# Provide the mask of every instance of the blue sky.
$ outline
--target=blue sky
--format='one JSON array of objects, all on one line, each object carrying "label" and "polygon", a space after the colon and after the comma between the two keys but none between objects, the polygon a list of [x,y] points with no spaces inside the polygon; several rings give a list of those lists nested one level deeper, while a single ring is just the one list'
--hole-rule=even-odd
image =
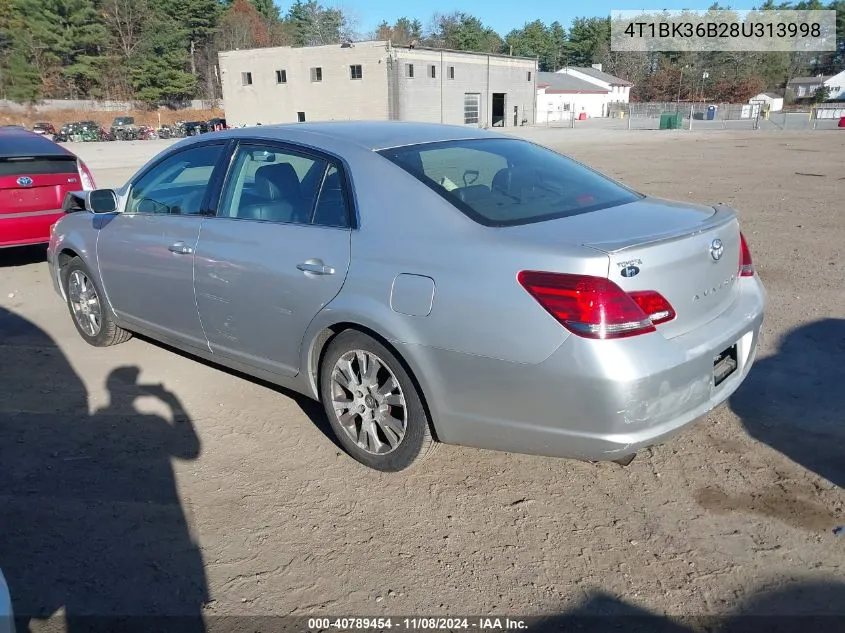
[{"label": "blue sky", "polygon": [[[541,0],[537,2],[523,2],[499,0],[434,0],[427,4],[415,5],[394,0],[324,0],[321,4],[340,8],[357,18],[357,30],[363,34],[373,31],[382,19],[392,22],[401,17],[419,18],[426,28],[434,12],[449,13],[459,10],[476,16],[503,36],[513,28],[518,28],[538,18],[548,24],[557,20],[567,29],[574,17],[609,16],[612,10],[696,9],[705,10],[711,5],[713,0],[706,0],[699,2],[664,0],[652,3],[634,3],[621,1],[591,0],[580,2],[573,0]],[[762,2],[734,2],[723,0],[721,4],[737,10],[750,9]],[[284,13],[290,3],[276,0]]]}]

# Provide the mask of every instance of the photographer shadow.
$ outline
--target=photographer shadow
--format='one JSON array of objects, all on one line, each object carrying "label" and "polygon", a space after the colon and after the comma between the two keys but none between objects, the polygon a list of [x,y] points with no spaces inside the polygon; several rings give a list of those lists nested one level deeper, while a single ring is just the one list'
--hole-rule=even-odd
[{"label": "photographer shadow", "polygon": [[[177,397],[160,385],[139,385],[139,368],[132,366],[115,368],[107,378],[108,404],[89,415],[87,389],[51,337],[27,320],[0,307],[0,438],[0,505],[3,509],[0,524],[0,564],[10,589],[18,633],[29,631],[34,620],[48,619],[63,611],[67,632],[149,630],[156,615],[155,630],[205,631],[201,612],[209,596],[200,549],[192,535],[178,493],[172,459],[194,460],[200,455],[200,442],[191,420]],[[169,415],[141,413],[135,405],[141,397],[157,399],[169,410]]]}]

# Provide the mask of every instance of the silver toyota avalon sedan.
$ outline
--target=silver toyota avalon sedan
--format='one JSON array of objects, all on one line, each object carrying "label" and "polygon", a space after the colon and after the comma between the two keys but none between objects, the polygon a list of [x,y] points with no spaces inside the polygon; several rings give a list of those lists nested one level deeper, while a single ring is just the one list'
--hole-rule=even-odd
[{"label": "silver toyota avalon sedan", "polygon": [[722,205],[701,206],[650,198],[544,147],[503,134],[465,127],[395,122],[334,122],[239,129],[181,140],[151,160],[123,187],[68,194],[63,218],[54,226],[48,254],[52,279],[82,337],[95,347],[122,343],[135,331],[201,357],[300,392],[322,402],[336,436],[352,457],[375,469],[397,472],[421,460],[439,442],[524,453],[628,463],[640,448],[659,443],[719,405],[739,387],[754,361],[766,298],[734,211]]}]

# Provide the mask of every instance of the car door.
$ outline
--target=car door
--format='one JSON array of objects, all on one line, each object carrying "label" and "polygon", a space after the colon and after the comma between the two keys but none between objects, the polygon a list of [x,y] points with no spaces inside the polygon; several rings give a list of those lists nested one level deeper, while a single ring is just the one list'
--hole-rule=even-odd
[{"label": "car door", "polygon": [[299,351],[304,334],[313,317],[338,294],[344,282],[350,260],[351,206],[343,168],[337,160],[295,147],[252,141],[238,144],[222,189],[216,216],[205,220],[195,256],[195,289],[201,321],[213,352],[223,354],[248,365],[282,375],[295,375],[299,370]]},{"label": "car door", "polygon": [[97,241],[97,256],[105,291],[112,306],[121,319],[170,339],[207,349],[208,344],[198,316],[193,285],[194,252],[203,219],[202,210],[214,168],[224,157],[225,141],[195,145],[168,155],[136,177],[128,189],[124,210],[103,222]]}]

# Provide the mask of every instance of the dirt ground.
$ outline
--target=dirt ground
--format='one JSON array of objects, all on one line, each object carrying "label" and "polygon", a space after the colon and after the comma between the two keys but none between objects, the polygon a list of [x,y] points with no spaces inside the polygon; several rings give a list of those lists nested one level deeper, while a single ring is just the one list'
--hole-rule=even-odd
[{"label": "dirt ground", "polygon": [[[330,437],[318,405],[138,339],[110,349],[90,349],[76,334],[65,307],[53,292],[40,251],[0,252],[0,559],[18,614],[38,618],[64,613],[402,615],[619,613],[642,612],[670,616],[751,612],[845,614],[845,535],[833,531],[845,523],[845,281],[844,133],[682,132],[593,132],[581,130],[527,130],[520,133],[570,154],[643,191],[680,200],[729,203],[739,210],[755,263],[770,296],[761,352],[749,378],[733,398],[673,441],[644,452],[626,468],[447,446],[413,471],[390,475],[369,471],[344,455]],[[90,165],[100,186],[119,185],[166,141],[72,145]]]}]

